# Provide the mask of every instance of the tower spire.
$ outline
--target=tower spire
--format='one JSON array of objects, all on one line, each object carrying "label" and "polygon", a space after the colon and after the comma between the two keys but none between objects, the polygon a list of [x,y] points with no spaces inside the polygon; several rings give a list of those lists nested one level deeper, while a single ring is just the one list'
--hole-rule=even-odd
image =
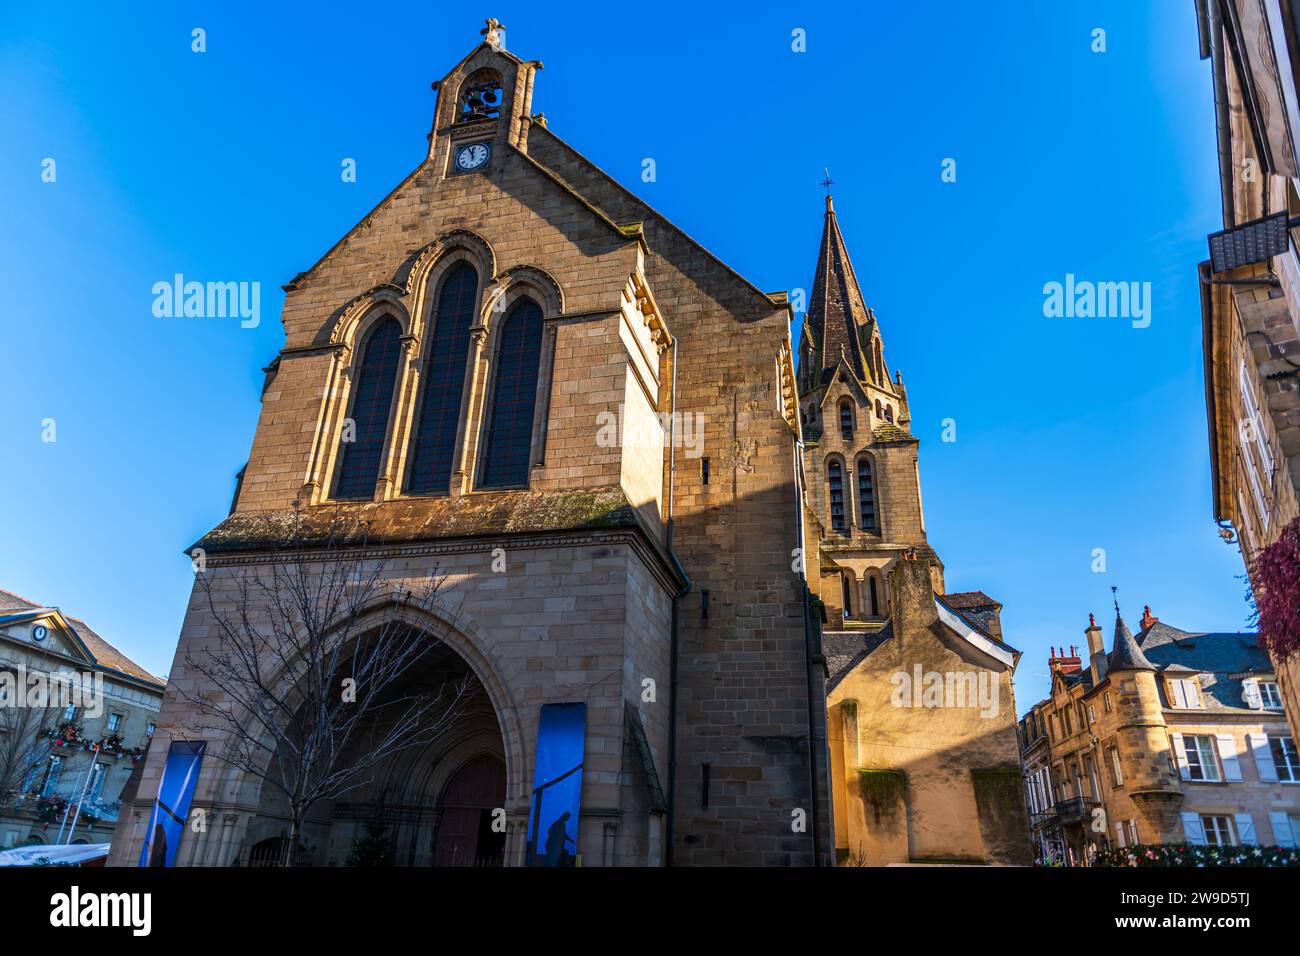
[{"label": "tower spire", "polygon": [[[861,382],[873,381],[871,360],[864,351],[860,329],[871,321],[839,227],[830,192],[833,182],[827,170],[822,185],[827,189],[825,221],[807,317],[807,323],[819,366],[810,385],[815,387],[828,381],[842,358],[850,371]],[[886,374],[884,383],[875,383],[889,387]]]}]

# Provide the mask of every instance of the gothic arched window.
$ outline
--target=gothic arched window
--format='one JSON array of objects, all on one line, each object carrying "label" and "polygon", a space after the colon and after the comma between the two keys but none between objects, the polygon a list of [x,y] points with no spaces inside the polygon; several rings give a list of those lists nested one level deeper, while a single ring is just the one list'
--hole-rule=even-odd
[{"label": "gothic arched window", "polygon": [[848,399],[843,399],[839,405],[839,410],[840,426],[842,437],[846,442],[852,440],[854,429],[854,418],[852,406]]},{"label": "gothic arched window", "polygon": [[373,328],[368,336],[354,378],[356,388],[342,436],[343,446],[333,497],[341,499],[369,499],[373,497],[380,466],[401,352],[401,326],[393,316],[385,316]]},{"label": "gothic arched window", "polygon": [[478,274],[471,265],[463,262],[452,267],[443,280],[432,321],[432,339],[427,346],[421,375],[422,393],[406,471],[407,492],[419,494],[444,494],[449,491],[470,337],[478,288]]},{"label": "gothic arched window", "polygon": [[485,442],[486,452],[481,477],[482,487],[511,487],[527,485],[543,329],[542,310],[533,300],[525,298],[519,300],[509,311],[498,334],[493,392],[490,411],[490,421]]},{"label": "gothic arched window", "polygon": [[839,461],[833,459],[827,463],[827,479],[831,526],[833,530],[843,532],[847,531],[847,524],[844,506],[844,488],[842,467]]},{"label": "gothic arched window", "polygon": [[890,425],[894,424],[894,413],[891,405],[885,405],[885,419]]},{"label": "gothic arched window", "polygon": [[877,419],[883,419],[884,416],[883,411],[883,407],[881,402],[878,398],[875,403],[875,412]]},{"label": "gothic arched window", "polygon": [[859,459],[857,465],[858,485],[859,525],[864,531],[873,532],[878,531],[874,485],[874,478],[871,460],[867,456]]}]

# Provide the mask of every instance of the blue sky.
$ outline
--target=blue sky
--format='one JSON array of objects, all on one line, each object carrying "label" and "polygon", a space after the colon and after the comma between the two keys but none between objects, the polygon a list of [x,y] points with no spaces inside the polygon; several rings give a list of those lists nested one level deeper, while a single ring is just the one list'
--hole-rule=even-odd
[{"label": "blue sky", "polygon": [[[282,346],[280,285],[315,261],[423,158],[434,99],[429,87],[478,41],[484,15],[502,19],[512,51],[544,62],[533,100],[556,131],[764,290],[809,288],[822,224],[822,169],[829,166],[842,228],[866,296],[884,326],[887,362],[902,370],[911,400],[930,539],[946,564],[949,590],[983,589],[1004,602],[1005,637],[1023,651],[1016,692],[1021,711],[1046,692],[1048,645],[1080,644],[1090,610],[1108,625],[1112,584],[1133,623],[1147,602],[1164,621],[1190,629],[1244,629],[1248,619],[1239,553],[1219,540],[1211,518],[1196,268],[1219,217],[1209,65],[1199,61],[1192,3],[1019,4],[995,17],[986,5],[741,4],[700,15],[698,5],[498,6],[374,3],[363,4],[136,4],[120,9],[39,5],[0,11],[0,117],[6,130],[0,156],[0,281],[7,293],[6,368],[0,379],[0,586],[76,614],[155,673],[168,672],[193,576],[182,549],[224,517],[257,421],[261,370]],[[250,330],[233,320],[154,318],[151,287],[179,272],[196,279],[261,282],[263,322]],[[1070,273],[1082,279],[1152,283],[1152,324],[1139,330],[1123,319],[1045,319],[1042,287]],[[206,29],[207,53],[191,52],[193,28]],[[657,182],[639,181],[645,157],[656,159]],[[956,419],[957,441],[940,442],[943,419]],[[344,157],[357,160],[357,182],[340,179]],[[957,160],[957,182],[941,182],[941,162]],[[1106,30],[1106,53],[1091,52],[1093,28]],[[55,183],[40,179],[45,157],[57,161]],[[1106,550],[1106,573],[1092,572],[1094,548]],[[793,30],[806,31],[806,53],[791,50]],[[44,419],[55,419],[56,442],[41,441]]]}]

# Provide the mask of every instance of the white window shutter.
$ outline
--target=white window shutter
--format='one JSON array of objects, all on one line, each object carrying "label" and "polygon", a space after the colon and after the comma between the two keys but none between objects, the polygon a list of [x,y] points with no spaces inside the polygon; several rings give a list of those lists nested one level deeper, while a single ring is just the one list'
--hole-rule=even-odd
[{"label": "white window shutter", "polygon": [[1270,821],[1274,837],[1274,842],[1277,846],[1289,848],[1296,846],[1295,837],[1289,816],[1286,812],[1276,811],[1269,814]]},{"label": "white window shutter", "polygon": [[1193,812],[1182,812],[1181,816],[1187,843],[1194,845],[1206,845],[1204,830],[1199,815]]},{"label": "white window shutter", "polygon": [[1183,735],[1179,733],[1173,733],[1171,738],[1180,775],[1183,780],[1190,780],[1190,773],[1188,765],[1187,756]]},{"label": "white window shutter", "polygon": [[1115,828],[1117,841],[1116,846],[1119,847],[1124,847],[1127,845],[1125,837],[1125,826],[1122,821],[1115,823]]},{"label": "white window shutter", "polygon": [[1180,680],[1170,680],[1169,686],[1173,700],[1174,707],[1182,709],[1186,709],[1188,706],[1185,690],[1186,685],[1184,681]]},{"label": "white window shutter", "polygon": [[1253,754],[1260,782],[1278,782],[1278,777],[1267,735],[1262,733],[1252,733],[1247,736]]},{"label": "white window shutter", "polygon": [[1238,841],[1240,845],[1259,845],[1252,816],[1247,813],[1236,813],[1235,817],[1236,827],[1238,834]]},{"label": "white window shutter", "polygon": [[1229,782],[1239,782],[1243,779],[1236,753],[1234,734],[1218,734],[1216,737],[1218,746],[1219,756],[1223,767],[1225,779]]},{"label": "white window shutter", "polygon": [[1263,703],[1258,680],[1254,678],[1245,678],[1242,683],[1242,698],[1247,707],[1254,709],[1262,709]]},{"label": "white window shutter", "polygon": [[1187,707],[1197,709],[1203,706],[1200,695],[1198,682],[1194,679],[1189,679],[1185,682],[1187,701]]}]

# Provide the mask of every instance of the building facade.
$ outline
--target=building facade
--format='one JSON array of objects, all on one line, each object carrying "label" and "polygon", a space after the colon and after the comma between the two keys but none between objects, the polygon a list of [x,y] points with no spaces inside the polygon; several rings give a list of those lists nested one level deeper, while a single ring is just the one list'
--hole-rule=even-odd
[{"label": "building facade", "polygon": [[[1300,23],[1295,5],[1287,0],[1198,0],[1201,56],[1211,61],[1224,232],[1210,237],[1211,259],[1200,264],[1204,357],[1214,515],[1228,541],[1238,542],[1246,566],[1300,516],[1300,254],[1295,241],[1300,204],[1300,164],[1297,160],[1296,132],[1300,127],[1300,97],[1296,82],[1300,60]],[[1275,662],[1281,691],[1293,723],[1300,714],[1300,660],[1293,654]]]},{"label": "building facade", "polygon": [[1109,652],[1094,618],[1085,631],[1089,658],[1082,659],[1073,648],[1052,651],[1052,696],[1034,705],[1020,722],[1021,753],[1036,856],[1041,862],[1075,866],[1088,865],[1098,850],[1139,844],[1254,845],[1295,846],[1300,832],[1300,766],[1271,661],[1252,634],[1186,632],[1159,621],[1146,609],[1136,636],[1118,613]]},{"label": "building facade", "polygon": [[[367,788],[317,806],[303,830],[299,858],[319,866],[342,863],[368,817],[383,808],[397,863],[525,863],[543,707],[583,706],[581,795],[563,843],[577,865],[809,865],[831,861],[824,714],[824,665],[800,563],[799,424],[787,297],[758,290],[558,137],[531,105],[540,63],[507,52],[493,20],[482,41],[440,81],[427,154],[418,167],[315,265],[289,282],[283,313],[286,345],[267,370],[261,417],[231,515],[197,544],[211,592],[196,587],[182,628],[172,681],[136,801],[118,824],[111,865],[139,861],[171,742],[201,740],[207,745],[192,803],[212,824],[177,847],[176,865],[247,865],[288,832],[285,810],[258,780],[218,759],[233,742],[198,730],[186,695],[203,691],[187,660],[207,653],[216,614],[237,612],[239,576],[272,560],[289,521],[315,530],[343,518],[369,527],[366,560],[384,561],[391,598],[368,610],[371,624],[398,616],[439,642],[438,673],[462,675],[472,683],[476,710],[427,749],[377,770]],[[445,587],[432,611],[416,614],[400,598],[439,574]]]},{"label": "building facade", "polygon": [[81,620],[0,589],[0,850],[23,845],[108,843],[118,818],[124,787],[128,790],[157,722],[165,684],[123,655]]},{"label": "building facade", "polygon": [[860,865],[948,862],[1010,864],[1029,863],[1028,829],[1020,782],[1012,678],[1020,653],[1002,641],[1001,604],[979,591],[944,595],[944,567],[927,539],[920,487],[918,440],[910,431],[911,414],[901,374],[886,367],[881,325],[859,287],[832,201],[828,195],[821,245],[799,351],[799,406],[804,438],[805,536],[827,622],[823,640],[828,666],[827,705],[835,848],[840,861]]}]

